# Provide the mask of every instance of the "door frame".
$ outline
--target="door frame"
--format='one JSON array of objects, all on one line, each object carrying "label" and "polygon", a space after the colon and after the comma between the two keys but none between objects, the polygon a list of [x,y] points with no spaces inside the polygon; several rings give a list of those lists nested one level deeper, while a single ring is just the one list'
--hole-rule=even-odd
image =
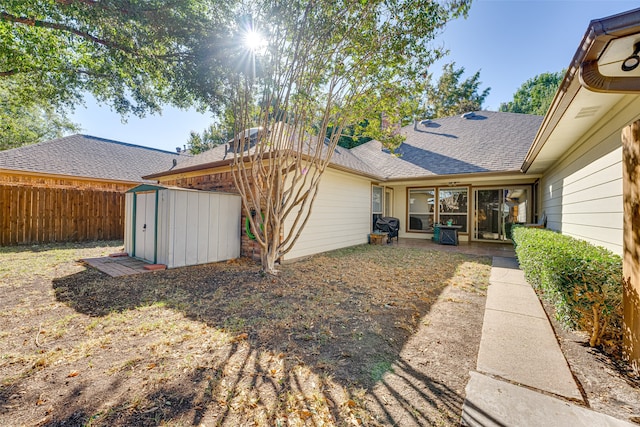
[{"label": "door frame", "polygon": [[[505,236],[497,239],[484,239],[477,237],[477,221],[478,215],[477,196],[477,192],[491,190],[498,191],[501,193],[501,197],[499,210],[501,211],[504,204],[504,190],[526,189],[527,193],[527,199],[526,218],[525,223],[531,222],[533,203],[533,186],[530,184],[523,184],[519,185],[501,185],[481,187],[471,187],[472,195],[473,205],[472,209],[473,217],[471,221],[470,240],[480,242],[489,242],[508,243],[513,241]],[[502,216],[499,217],[498,231],[499,235],[502,235],[502,226],[501,228]]]},{"label": "door frame", "polygon": [[145,259],[143,253],[141,257],[136,254],[137,233],[138,198],[138,194],[147,194],[154,193],[155,197],[154,202],[154,218],[153,241],[153,264],[157,263],[157,249],[158,227],[158,212],[159,190],[155,189],[156,190],[133,192],[132,223],[132,252],[131,256],[135,258]]}]

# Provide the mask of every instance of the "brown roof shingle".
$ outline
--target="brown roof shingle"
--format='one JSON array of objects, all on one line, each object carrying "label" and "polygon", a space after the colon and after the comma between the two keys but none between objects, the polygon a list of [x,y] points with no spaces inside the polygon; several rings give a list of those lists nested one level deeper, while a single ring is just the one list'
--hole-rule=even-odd
[{"label": "brown roof shingle", "polygon": [[181,156],[176,153],[80,134],[69,136],[0,152],[0,169],[14,170],[99,179],[138,182],[143,182],[142,176],[161,170],[166,170],[172,167],[173,161],[185,156]]}]

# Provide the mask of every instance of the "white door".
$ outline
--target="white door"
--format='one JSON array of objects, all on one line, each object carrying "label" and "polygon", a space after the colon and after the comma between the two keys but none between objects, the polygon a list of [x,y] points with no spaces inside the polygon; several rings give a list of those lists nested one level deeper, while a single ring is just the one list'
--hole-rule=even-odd
[{"label": "white door", "polygon": [[135,193],[136,200],[135,237],[135,256],[147,260],[151,262],[155,262],[155,255],[156,203],[156,192],[150,192],[148,193]]}]

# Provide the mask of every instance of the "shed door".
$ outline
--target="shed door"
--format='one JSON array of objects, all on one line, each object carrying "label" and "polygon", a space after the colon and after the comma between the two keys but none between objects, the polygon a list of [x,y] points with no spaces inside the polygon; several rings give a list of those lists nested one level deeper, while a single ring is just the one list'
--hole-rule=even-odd
[{"label": "shed door", "polygon": [[156,203],[156,192],[150,192],[148,193],[136,193],[136,214],[135,225],[136,229],[135,238],[135,256],[155,263],[155,255]]}]

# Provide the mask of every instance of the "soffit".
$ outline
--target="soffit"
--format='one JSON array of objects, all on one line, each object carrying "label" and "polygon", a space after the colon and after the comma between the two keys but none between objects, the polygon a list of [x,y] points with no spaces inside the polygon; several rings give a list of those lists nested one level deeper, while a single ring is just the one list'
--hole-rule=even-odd
[{"label": "soffit", "polygon": [[[622,106],[628,104],[630,97],[635,97],[639,95],[628,95],[613,93],[599,93],[588,90],[581,86],[579,80],[576,75],[565,92],[565,96],[575,95],[564,112],[554,112],[562,116],[551,132],[526,173],[543,173],[565,155],[577,141],[587,137],[598,129],[609,126],[613,127],[618,125],[619,120],[614,120],[621,111]],[[598,65],[602,74],[608,76],[614,76],[635,77],[640,76],[640,67],[630,72],[622,72],[621,67],[622,62],[633,52],[633,45],[640,40],[640,34],[629,36],[612,40],[607,46],[598,60]],[[637,112],[631,112],[631,117],[637,116]]]}]

